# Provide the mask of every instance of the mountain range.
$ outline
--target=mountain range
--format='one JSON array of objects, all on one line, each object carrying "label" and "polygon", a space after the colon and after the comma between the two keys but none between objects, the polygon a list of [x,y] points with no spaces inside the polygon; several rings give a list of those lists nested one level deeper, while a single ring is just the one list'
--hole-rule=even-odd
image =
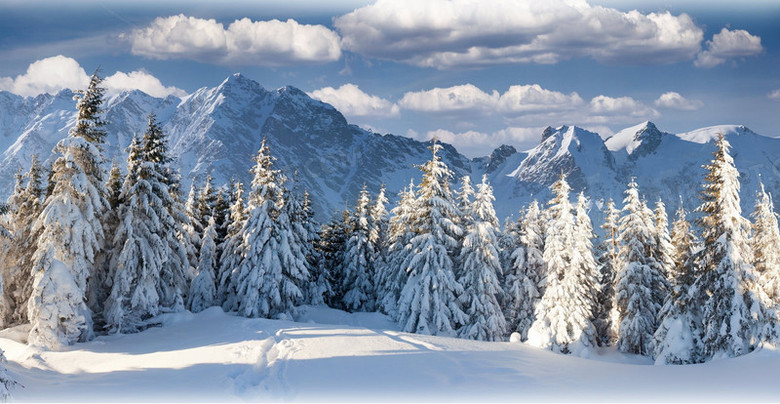
[{"label": "mountain range", "polygon": [[[215,87],[200,89],[184,97],[155,98],[137,90],[110,96],[104,106],[107,132],[106,156],[124,167],[125,149],[134,134],[144,131],[149,113],[154,112],[168,137],[170,149],[182,174],[182,188],[186,193],[191,183],[201,184],[210,174],[218,186],[234,178],[248,185],[251,181],[252,158],[265,137],[278,164],[300,189],[309,189],[318,219],[325,220],[336,211],[353,206],[364,183],[373,194],[385,183],[391,200],[413,177],[417,183],[421,173],[415,166],[430,159],[429,143],[390,134],[378,134],[349,123],[339,111],[292,86],[271,90],[240,74],[234,74]],[[751,212],[760,176],[768,191],[776,195],[780,189],[780,139],[760,135],[741,125],[712,126],[681,134],[664,133],[651,122],[644,122],[603,139],[599,134],[574,126],[547,127],[540,135],[540,145],[524,152],[504,144],[488,156],[470,159],[459,153],[453,146],[445,144],[442,157],[458,178],[468,174],[475,183],[486,173],[495,191],[498,218],[509,217],[534,198],[544,202],[549,196],[548,186],[562,173],[566,173],[574,191],[584,191],[594,201],[590,215],[600,223],[599,209],[607,198],[613,198],[619,207],[626,185],[634,176],[649,204],[662,197],[671,214],[681,201],[689,211],[698,205],[705,164],[711,160],[716,134],[723,133],[732,145],[732,154],[740,174],[743,213]],[[48,164],[54,159],[51,150],[75,122],[76,109],[71,90],[27,98],[0,91],[0,199],[8,196],[13,189],[14,173],[29,167],[33,152]]]}]

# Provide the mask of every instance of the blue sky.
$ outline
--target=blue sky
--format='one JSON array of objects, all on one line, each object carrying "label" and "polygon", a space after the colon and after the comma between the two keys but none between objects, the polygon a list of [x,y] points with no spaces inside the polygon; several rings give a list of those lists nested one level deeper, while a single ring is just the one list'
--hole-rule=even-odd
[{"label": "blue sky", "polygon": [[291,84],[339,108],[349,121],[377,131],[426,139],[435,136],[452,143],[469,156],[483,155],[504,142],[523,149],[537,144],[543,127],[573,124],[594,130],[605,136],[648,119],[662,130],[677,133],[718,124],[743,124],[765,136],[780,137],[780,2],[763,0],[737,2],[584,0],[512,1],[435,0],[349,1],[332,2],[292,0],[240,1],[70,1],[10,1],[0,3],[0,89],[26,96],[84,86],[86,75],[100,65],[110,92],[135,87],[156,96],[185,95],[201,87],[217,85],[228,75],[239,71],[270,89]]}]

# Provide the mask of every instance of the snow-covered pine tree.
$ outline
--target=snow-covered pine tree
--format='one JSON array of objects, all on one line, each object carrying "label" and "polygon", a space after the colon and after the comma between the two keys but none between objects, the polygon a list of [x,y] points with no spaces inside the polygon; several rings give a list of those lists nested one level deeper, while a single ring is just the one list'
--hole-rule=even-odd
[{"label": "snow-covered pine tree", "polygon": [[460,283],[465,291],[458,297],[467,317],[466,323],[458,331],[459,336],[463,338],[487,341],[501,340],[506,332],[506,322],[498,300],[502,290],[498,278],[501,268],[497,246],[498,240],[498,223],[493,206],[494,196],[485,174],[468,210],[472,215],[464,235],[459,260],[462,264]]},{"label": "snow-covered pine tree", "polygon": [[620,262],[622,266],[616,274],[616,305],[619,315],[619,333],[617,346],[620,351],[645,355],[652,355],[653,336],[658,324],[658,314],[664,302],[657,291],[660,287],[665,289],[666,280],[660,266],[652,256],[655,246],[655,227],[652,221],[652,212],[639,197],[638,186],[632,177],[625,194],[623,216],[619,221],[620,245]]},{"label": "snow-covered pine tree", "polygon": [[216,210],[216,205],[218,197],[218,190],[214,188],[212,176],[209,174],[202,188],[199,192],[196,204],[196,218],[203,229],[208,226],[209,219],[215,216]]},{"label": "snow-covered pine tree", "polygon": [[659,314],[659,325],[654,335],[654,358],[656,364],[684,364],[695,363],[697,359],[696,349],[699,336],[699,331],[695,321],[695,314],[690,306],[689,291],[695,277],[695,267],[693,258],[696,250],[696,238],[687,219],[681,200],[671,232],[672,255],[671,260],[673,264],[668,273],[669,293]]},{"label": "snow-covered pine tree", "polygon": [[751,240],[754,253],[754,258],[753,262],[759,282],[763,289],[769,301],[764,304],[774,311],[776,316],[780,314],[780,233],[777,216],[774,210],[772,198],[765,190],[762,182],[756,196],[755,207],[753,214],[753,236]]},{"label": "snow-covered pine tree", "polygon": [[374,245],[374,254],[372,258],[373,266],[375,270],[375,275],[372,280],[373,284],[373,288],[376,299],[375,309],[379,309],[385,294],[384,283],[386,276],[384,272],[387,267],[386,263],[388,255],[388,235],[389,227],[388,212],[386,206],[388,202],[386,195],[386,188],[383,183],[370,209],[370,220],[372,224],[369,235],[369,241]]},{"label": "snow-covered pine tree", "polygon": [[92,315],[85,303],[89,278],[94,273],[97,255],[104,246],[102,223],[108,204],[106,199],[104,159],[101,145],[105,136],[104,123],[101,117],[104,88],[99,86],[102,80],[96,72],[91,76],[88,88],[77,93],[77,120],[69,135],[55,146],[54,152],[61,155],[52,165],[51,184],[51,193],[44,201],[41,214],[35,220],[32,231],[40,234],[33,259],[34,285],[28,307],[28,315],[32,323],[28,341],[32,345],[56,346],[92,339]]},{"label": "snow-covered pine tree", "polygon": [[192,282],[189,295],[189,307],[192,312],[196,313],[214,305],[216,296],[215,276],[215,269],[217,265],[217,250],[215,240],[217,238],[216,227],[216,218],[213,216],[209,218],[209,222],[204,231],[199,254],[199,262],[196,276]]},{"label": "snow-covered pine tree", "polygon": [[749,223],[741,214],[739,194],[739,174],[729,153],[730,144],[721,133],[715,143],[717,149],[711,164],[703,166],[708,170],[702,192],[702,203],[697,210],[702,213],[699,224],[702,231],[704,246],[697,257],[700,267],[700,275],[692,287],[695,292],[694,303],[699,311],[703,327],[702,346],[702,359],[740,356],[752,351],[761,339],[765,320],[761,304],[760,291],[752,264],[753,254],[748,241]]},{"label": "snow-covered pine tree", "polygon": [[32,292],[33,277],[31,272],[33,265],[32,259],[36,244],[38,235],[31,230],[36,217],[40,214],[44,195],[43,178],[45,174],[45,170],[41,165],[37,155],[33,155],[29,171],[24,174],[17,174],[14,192],[8,199],[6,216],[7,222],[6,228],[13,237],[3,237],[3,261],[7,264],[2,266],[2,275],[4,283],[3,296],[3,301],[0,307],[0,325],[5,327],[25,323],[29,321],[27,314],[27,303]]},{"label": "snow-covered pine tree", "polygon": [[167,189],[167,193],[161,193],[159,197],[165,209],[159,219],[163,229],[163,240],[168,248],[168,257],[163,263],[157,288],[162,311],[171,311],[176,312],[185,310],[184,302],[189,286],[188,274],[189,264],[186,247],[181,241],[184,237],[184,228],[187,224],[189,219],[186,212],[186,208],[182,202],[180,190],[180,175],[177,169],[172,168],[170,164],[172,160],[168,152],[167,138],[157,123],[154,114],[150,114],[150,122],[155,121],[145,133],[143,139],[143,144],[145,159],[150,162]]},{"label": "snow-covered pine tree", "polygon": [[313,218],[313,213],[311,210],[308,192],[300,193],[298,189],[297,176],[296,171],[293,181],[292,189],[286,192],[285,207],[285,211],[290,220],[290,227],[294,243],[299,246],[301,253],[304,258],[305,271],[310,275],[304,278],[297,286],[303,292],[304,297],[301,303],[311,303],[318,304],[322,302],[322,297],[317,295],[317,285],[312,283],[313,279],[312,275],[313,273],[312,268],[316,265],[318,260],[314,246],[319,236]]},{"label": "snow-covered pine tree", "polygon": [[657,262],[661,265],[663,274],[668,280],[668,274],[674,265],[672,257],[674,253],[674,248],[671,242],[668,224],[668,218],[665,205],[661,199],[659,198],[655,206],[654,217],[656,245],[653,255]]},{"label": "snow-covered pine tree", "polygon": [[413,179],[408,186],[399,193],[399,203],[391,211],[392,216],[389,225],[387,258],[382,273],[382,286],[383,294],[380,309],[394,319],[398,320],[398,302],[401,291],[406,284],[407,276],[403,263],[407,255],[407,248],[414,234],[412,230],[412,215],[416,210],[415,206],[416,200]]},{"label": "snow-covered pine tree", "polygon": [[247,208],[245,205],[243,183],[234,180],[232,183],[233,202],[230,209],[230,217],[228,229],[225,240],[223,244],[218,275],[218,300],[225,311],[236,311],[238,307],[235,278],[243,258],[243,229],[248,216]]},{"label": "snow-covered pine tree", "polygon": [[106,243],[106,247],[103,253],[104,257],[102,274],[93,278],[93,283],[99,286],[91,289],[93,294],[88,300],[96,301],[100,303],[96,308],[95,314],[99,314],[100,322],[99,326],[104,326],[102,316],[103,306],[108,297],[111,290],[117,264],[117,256],[119,252],[113,243],[116,234],[121,221],[119,214],[122,188],[125,179],[116,163],[112,162],[108,180],[106,185],[107,193],[107,199],[109,208],[104,217],[103,227]]},{"label": "snow-covered pine tree", "polygon": [[314,212],[311,205],[311,197],[308,191],[304,191],[303,197],[301,221],[307,237],[304,248],[307,261],[307,265],[310,275],[308,285],[305,292],[304,301],[311,305],[324,305],[326,297],[332,293],[329,275],[324,271],[321,265],[323,257],[318,247],[321,243],[319,227],[314,218]]},{"label": "snow-covered pine tree", "polygon": [[465,228],[468,225],[474,214],[472,210],[473,199],[475,195],[475,192],[472,186],[470,177],[467,175],[460,178],[461,185],[456,198],[458,208],[462,216],[460,225]]},{"label": "snow-covered pine tree", "polygon": [[187,276],[190,280],[194,278],[196,269],[198,264],[198,253],[200,244],[200,240],[203,230],[199,221],[197,207],[198,197],[197,186],[193,180],[185,205],[185,211],[188,220],[183,225],[183,230],[180,239],[186,251],[188,260],[188,265]]},{"label": "snow-covered pine tree", "polygon": [[337,278],[337,274],[340,274],[340,268],[343,264],[343,259],[344,249],[348,236],[347,221],[349,213],[346,211],[336,213],[330,221],[322,225],[320,233],[321,235],[317,248],[318,254],[321,258],[317,269],[318,273],[316,278],[319,279],[324,290],[324,301],[329,307],[340,308],[342,302],[343,294],[340,289],[340,283]]},{"label": "snow-covered pine tree", "polygon": [[227,230],[229,226],[230,216],[230,208],[233,202],[232,197],[232,193],[226,184],[216,190],[217,195],[214,207],[214,215],[216,236],[214,240],[217,248],[217,266],[220,263],[221,251],[222,246],[227,235]]},{"label": "snow-covered pine tree", "polygon": [[617,269],[623,267],[620,263],[619,226],[620,211],[616,207],[611,197],[606,203],[604,208],[605,220],[601,227],[605,234],[602,242],[598,247],[598,258],[597,263],[600,275],[600,289],[597,299],[595,326],[597,331],[599,345],[610,346],[616,342],[618,337],[619,317],[615,303],[615,283]]},{"label": "snow-covered pine tree", "polygon": [[235,278],[239,314],[248,317],[291,318],[293,307],[302,301],[304,295],[297,285],[305,283],[308,279],[303,252],[291,233],[290,219],[284,208],[285,201],[284,178],[273,166],[274,159],[271,154],[264,138],[255,160],[254,175],[249,201],[250,213],[243,230],[245,254]]},{"label": "snow-covered pine tree", "polygon": [[375,311],[376,297],[374,289],[374,279],[376,275],[376,270],[373,259],[376,255],[376,246],[371,242],[370,235],[373,225],[370,214],[370,199],[365,183],[353,213],[354,228],[347,240],[345,247],[342,286],[344,291],[343,304],[348,311]]},{"label": "snow-covered pine tree", "polygon": [[535,319],[535,309],[542,296],[541,290],[544,271],[543,248],[543,235],[541,231],[540,222],[541,213],[538,202],[534,200],[522,213],[520,223],[506,229],[511,232],[515,228],[519,230],[518,243],[509,253],[508,264],[506,268],[506,278],[504,284],[506,289],[505,314],[510,332],[519,332],[522,341],[527,340],[529,330]]},{"label": "snow-covered pine tree", "polygon": [[[572,262],[574,264],[573,268],[576,272],[580,289],[582,302],[580,304],[589,309],[591,314],[589,318],[592,323],[595,319],[597,314],[598,302],[598,297],[600,293],[600,272],[594,254],[594,250],[592,241],[595,237],[593,230],[592,223],[587,210],[588,202],[582,191],[578,195],[577,203],[575,207],[575,227],[577,231],[577,235],[574,246],[576,253]],[[597,342],[597,334],[593,334],[593,342]]]},{"label": "snow-covered pine tree", "polygon": [[584,267],[577,247],[582,231],[577,227],[569,198],[570,188],[563,173],[551,187],[554,196],[547,211],[548,218],[543,257],[546,264],[545,291],[536,308],[535,319],[528,333],[528,344],[557,352],[578,354],[596,345],[594,327],[592,323],[593,309],[586,294],[591,290],[582,282],[586,280],[582,274]]},{"label": "snow-covered pine tree", "polygon": [[424,174],[417,193],[418,199],[415,203],[415,211],[411,213],[412,230],[415,234],[405,249],[406,255],[401,268],[407,272],[407,281],[401,292],[398,305],[399,323],[404,331],[435,335],[453,335],[456,329],[465,322],[466,318],[456,297],[464,291],[455,278],[453,255],[458,246],[457,240],[464,233],[457,223],[459,213],[449,185],[452,173],[438,154],[442,147],[435,139],[430,148],[432,152],[432,159],[419,167]]}]

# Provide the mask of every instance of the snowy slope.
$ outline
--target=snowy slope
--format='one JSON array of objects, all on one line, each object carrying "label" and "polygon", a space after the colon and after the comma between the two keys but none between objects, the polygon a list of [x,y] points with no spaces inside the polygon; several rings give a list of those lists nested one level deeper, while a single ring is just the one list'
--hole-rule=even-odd
[{"label": "snowy slope", "polygon": [[769,348],[738,358],[686,366],[653,366],[648,359],[609,351],[595,352],[587,359],[555,354],[519,343],[474,341],[400,333],[386,317],[377,313],[347,313],[325,308],[304,307],[297,322],[235,317],[214,307],[196,315],[185,313],[163,317],[164,326],[129,335],[106,336],[56,352],[42,352],[5,337],[14,330],[0,333],[0,344],[5,349],[11,371],[24,387],[13,390],[13,401],[102,402],[120,401],[193,402],[273,401],[537,401],[745,401],[776,400],[780,393],[780,385],[775,380],[780,368],[780,352]]}]

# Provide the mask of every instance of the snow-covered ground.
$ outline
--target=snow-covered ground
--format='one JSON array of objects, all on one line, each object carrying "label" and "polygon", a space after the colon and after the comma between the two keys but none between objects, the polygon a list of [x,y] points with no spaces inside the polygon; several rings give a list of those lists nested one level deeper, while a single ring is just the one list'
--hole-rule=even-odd
[{"label": "snow-covered ground", "polygon": [[13,329],[0,332],[0,344],[9,360],[8,368],[23,386],[12,390],[12,401],[100,402],[123,401],[187,402],[262,401],[688,401],[776,401],[780,399],[780,352],[769,347],[739,358],[687,366],[653,366],[648,358],[620,354],[611,350],[592,352],[588,359],[555,354],[515,342],[490,343],[403,333],[386,317],[377,313],[348,313],[326,308],[302,307],[296,322],[235,317],[215,307],[198,314],[185,313],[161,316],[162,325],[137,334],[106,336],[56,352],[33,349],[20,342],[25,330]]}]

